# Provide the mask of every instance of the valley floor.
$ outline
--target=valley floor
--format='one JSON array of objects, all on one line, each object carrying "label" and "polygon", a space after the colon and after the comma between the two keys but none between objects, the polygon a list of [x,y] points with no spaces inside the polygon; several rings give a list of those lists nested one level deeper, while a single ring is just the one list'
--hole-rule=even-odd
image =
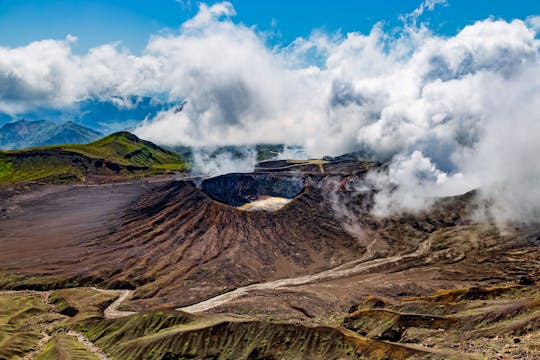
[{"label": "valley floor", "polygon": [[95,184],[53,185],[30,184],[25,186],[3,186],[0,190],[0,242],[2,251],[0,251],[0,273],[15,273],[19,271],[34,273],[58,268],[62,273],[69,264],[77,264],[81,253],[81,244],[102,235],[106,234],[120,224],[119,219],[127,207],[146,191],[171,180],[171,176],[162,176],[154,178],[149,178],[117,183]]}]

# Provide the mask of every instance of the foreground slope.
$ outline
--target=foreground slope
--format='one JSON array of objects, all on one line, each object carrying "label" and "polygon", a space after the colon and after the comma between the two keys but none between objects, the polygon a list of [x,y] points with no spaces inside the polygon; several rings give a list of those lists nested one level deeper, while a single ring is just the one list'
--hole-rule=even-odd
[{"label": "foreground slope", "polygon": [[28,358],[47,359],[69,358],[80,359],[329,359],[480,359],[488,358],[535,359],[540,355],[539,300],[540,285],[510,285],[449,290],[426,296],[404,298],[398,301],[369,296],[325,324],[311,325],[296,321],[276,321],[271,318],[259,319],[252,316],[229,314],[191,314],[175,310],[149,311],[117,317],[106,316],[120,291],[105,291],[93,288],[75,288],[46,292],[25,291],[0,293],[0,357],[12,359]]},{"label": "foreground slope", "polygon": [[95,142],[83,145],[74,144],[34,148],[16,151],[0,151],[0,183],[29,181],[49,183],[61,183],[85,181],[89,176],[95,175],[116,176],[123,175],[152,174],[169,171],[185,170],[187,165],[183,158],[177,154],[164,149],[152,143],[138,138],[134,135],[126,132],[120,132],[108,136]]}]

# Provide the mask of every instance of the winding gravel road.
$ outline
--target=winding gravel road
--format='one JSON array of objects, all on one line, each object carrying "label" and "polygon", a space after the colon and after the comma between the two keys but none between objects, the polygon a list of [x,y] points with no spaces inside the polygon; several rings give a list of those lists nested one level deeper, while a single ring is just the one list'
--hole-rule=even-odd
[{"label": "winding gravel road", "polygon": [[104,310],[104,317],[107,319],[112,319],[131,315],[136,314],[136,312],[128,311],[121,311],[117,309],[125,300],[131,296],[132,292],[131,290],[103,290],[95,288],[95,290],[100,291],[115,291],[120,293],[119,297],[111,304]]},{"label": "winding gravel road", "polygon": [[[188,306],[183,307],[176,309],[184,312],[193,313],[203,312],[222,305],[249,293],[250,292],[260,290],[274,290],[291,286],[297,286],[311,283],[338,279],[351,276],[356,275],[379,266],[383,266],[394,263],[409,258],[415,258],[424,255],[429,249],[431,245],[431,241],[428,237],[415,251],[408,254],[376,259],[366,261],[360,260],[356,260],[318,273],[291,278],[281,279],[273,281],[248,285]],[[113,319],[132,315],[137,313],[130,311],[122,311],[118,310],[119,306],[132,295],[132,290],[108,290],[96,288],[91,288],[97,291],[108,292],[115,292],[119,293],[118,298],[104,310],[104,317],[107,319]],[[1,293],[42,293],[42,292],[22,290],[24,291],[6,291]]]},{"label": "winding gravel road", "polygon": [[356,275],[364,271],[377,267],[397,262],[404,259],[420,257],[428,251],[431,245],[431,240],[429,239],[420,244],[416,251],[408,254],[376,259],[358,263],[359,259],[315,274],[277,280],[263,283],[254,284],[239,288],[195,304],[176,309],[184,312],[193,313],[203,312],[222,305],[240,297],[252,291],[263,290],[274,290],[290,286],[296,286],[321,281],[333,280]]}]

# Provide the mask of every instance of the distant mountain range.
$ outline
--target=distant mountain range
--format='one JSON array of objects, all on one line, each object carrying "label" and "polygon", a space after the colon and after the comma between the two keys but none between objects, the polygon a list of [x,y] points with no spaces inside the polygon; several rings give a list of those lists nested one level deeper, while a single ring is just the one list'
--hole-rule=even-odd
[{"label": "distant mountain range", "polygon": [[31,122],[45,120],[60,124],[70,121],[94,130],[103,134],[107,134],[123,130],[128,130],[134,128],[144,120],[148,118],[152,118],[161,111],[169,109],[174,106],[181,106],[182,102],[166,102],[150,97],[133,95],[124,97],[115,96],[104,99],[98,98],[90,98],[75,103],[69,106],[60,108],[54,107],[47,107],[35,108],[29,111],[12,115],[7,114],[0,112],[0,125],[16,120],[24,119]]},{"label": "distant mountain range", "polygon": [[70,121],[59,125],[47,120],[30,121],[24,120],[8,123],[0,127],[0,149],[10,150],[41,146],[64,144],[79,144],[92,142],[102,137],[101,133],[75,123]]}]

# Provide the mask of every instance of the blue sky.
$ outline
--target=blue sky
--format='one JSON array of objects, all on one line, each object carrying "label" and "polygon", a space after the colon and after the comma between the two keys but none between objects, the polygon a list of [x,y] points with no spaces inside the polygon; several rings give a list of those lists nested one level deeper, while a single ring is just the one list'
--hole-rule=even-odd
[{"label": "blue sky", "polygon": [[[84,52],[89,48],[105,43],[119,41],[137,54],[144,47],[150,35],[174,30],[184,21],[195,14],[198,2],[193,0],[93,0],[48,1],[38,0],[0,0],[0,45],[12,47],[47,38],[63,39],[68,33],[79,37],[75,52]],[[340,30],[344,33],[354,31],[367,33],[377,21],[384,21],[388,30],[399,24],[398,15],[410,12],[420,4],[419,0],[356,1],[344,0],[297,0],[293,1],[277,0],[268,1],[232,0],[237,13],[234,20],[272,34],[270,40],[275,43],[287,44],[299,36],[306,37],[316,28],[331,32]],[[540,2],[535,0],[517,0],[511,1],[497,0],[483,1],[449,0],[447,5],[425,15],[423,20],[428,21],[435,32],[446,35],[453,35],[462,27],[475,21],[491,16],[508,20],[540,14]],[[217,1],[206,1],[211,5]]]},{"label": "blue sky", "polygon": [[[12,118],[39,109],[68,109],[78,102],[94,98],[112,101],[120,108],[131,107],[124,101],[133,95],[161,97],[172,102],[187,100],[182,111],[164,110],[132,130],[140,137],[163,145],[211,146],[271,143],[302,146],[309,158],[361,151],[369,158],[384,161],[391,159],[388,178],[375,181],[392,190],[378,204],[379,212],[395,209],[417,210],[436,197],[460,194],[478,187],[488,203],[495,201],[493,216],[518,221],[538,220],[540,209],[540,165],[538,161],[540,125],[540,0],[487,1],[448,0],[448,4],[407,18],[411,26],[400,32],[400,17],[423,5],[442,0],[359,1],[351,0],[299,0],[279,1],[233,0],[231,6],[222,3],[198,8],[197,4],[172,0],[86,1],[0,0],[0,48],[0,111]],[[120,41],[133,52],[129,53],[120,46],[101,46],[88,53],[88,48]],[[377,22],[384,22],[384,27],[365,36]],[[78,42],[63,41],[69,33],[78,37]],[[233,13],[232,6],[238,14],[231,22],[222,18]],[[148,52],[141,53],[153,33]],[[343,34],[354,32],[348,36],[333,36],[339,29]],[[417,25],[428,23],[432,33]],[[285,47],[299,36],[305,39]],[[324,32],[309,36],[316,28]],[[394,192],[396,183],[403,191]],[[60,41],[36,41],[53,38]]]}]

